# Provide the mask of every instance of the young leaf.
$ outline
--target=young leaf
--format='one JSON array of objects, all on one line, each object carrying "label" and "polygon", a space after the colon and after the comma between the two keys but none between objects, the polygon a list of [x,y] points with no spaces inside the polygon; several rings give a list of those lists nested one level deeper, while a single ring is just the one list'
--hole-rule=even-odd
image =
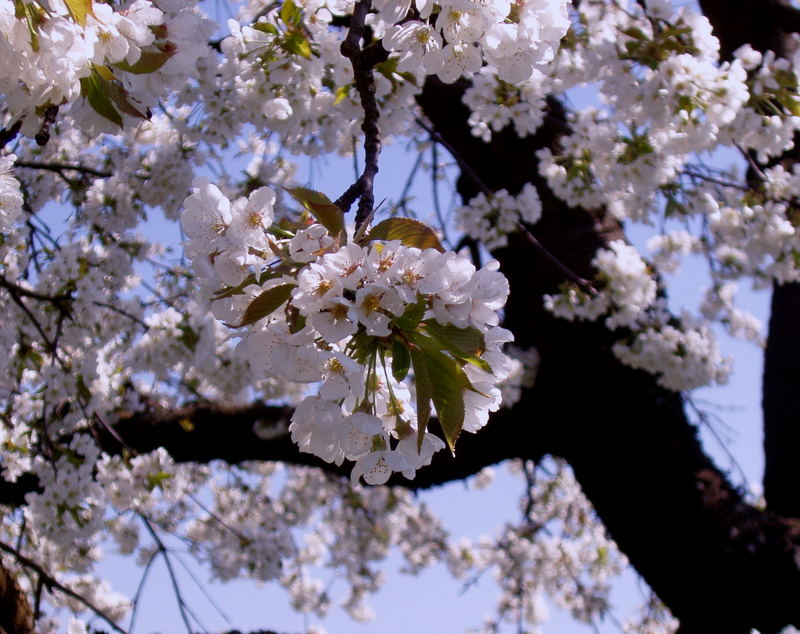
[{"label": "young leaf", "polygon": [[133,64],[129,64],[124,60],[113,64],[114,67],[127,72],[135,74],[146,74],[154,72],[160,69],[175,53],[175,49],[170,50],[168,49],[163,51],[159,50],[148,50],[142,51],[138,60]]},{"label": "young leaf", "polygon": [[238,285],[234,287],[225,287],[215,292],[211,299],[212,301],[229,297],[236,295],[244,294],[246,288],[251,285],[258,284],[263,284],[265,281],[279,277],[284,274],[284,270],[279,268],[275,268],[264,272],[258,278],[255,273],[248,276]]},{"label": "young leaf", "polygon": [[431,396],[446,442],[452,453],[455,453],[455,443],[462,429],[465,416],[465,407],[463,395],[464,389],[471,389],[472,385],[464,373],[458,361],[442,352],[438,344],[432,339],[423,335],[412,333],[411,338],[422,352],[422,361],[425,365],[429,379]]},{"label": "young leaf", "polygon": [[421,299],[415,303],[408,305],[405,309],[402,315],[393,320],[393,325],[403,330],[411,331],[417,329],[426,310],[426,304],[424,299]]},{"label": "young leaf", "polygon": [[426,431],[431,412],[432,387],[431,382],[423,352],[418,348],[414,346],[409,352],[414,371],[414,377],[416,397],[417,423],[418,430],[417,435],[417,446],[418,452],[421,451],[423,441]]},{"label": "young leaf", "polygon": [[428,334],[441,342],[449,350],[462,356],[481,354],[485,349],[485,343],[483,335],[477,328],[470,326],[462,328],[456,326],[452,324],[442,324],[434,320],[428,320],[424,322]]},{"label": "young leaf", "polygon": [[124,124],[121,116],[108,96],[101,88],[101,78],[94,72],[91,76],[80,78],[81,93],[91,106],[98,114],[121,128]]},{"label": "young leaf", "polygon": [[258,295],[247,307],[240,323],[235,325],[225,324],[230,327],[239,328],[253,323],[269,315],[282,305],[289,299],[292,290],[296,286],[293,284],[282,284],[270,288]]},{"label": "young leaf", "polygon": [[411,361],[410,354],[407,347],[402,341],[394,340],[392,344],[392,362],[391,366],[393,375],[396,381],[400,382],[405,378],[409,370]]},{"label": "young leaf", "polygon": [[312,55],[312,50],[308,39],[301,31],[292,31],[291,33],[287,34],[282,43],[283,48],[286,52],[298,55],[306,59],[311,59]]},{"label": "young leaf", "polygon": [[136,118],[149,119],[150,115],[149,111],[143,112],[133,104],[129,98],[126,90],[122,86],[117,83],[104,80],[101,79],[104,91],[117,108],[124,113]]},{"label": "young leaf", "polygon": [[335,95],[334,106],[337,105],[349,96],[352,84],[346,84],[337,88],[334,93]]},{"label": "young leaf", "polygon": [[432,248],[444,253],[443,248],[434,230],[426,224],[409,218],[396,217],[384,220],[373,227],[367,236],[366,241],[381,240],[398,240],[404,245],[421,249]]},{"label": "young leaf", "polygon": [[333,237],[337,237],[344,229],[344,213],[335,205],[322,193],[302,187],[286,188],[286,190],[289,194],[306,209],[311,213],[313,217],[323,225]]},{"label": "young leaf", "polygon": [[296,24],[299,20],[299,15],[301,11],[292,0],[284,0],[284,1],[279,14],[281,20],[287,25],[291,25]]},{"label": "young leaf", "polygon": [[92,0],[65,0],[65,4],[69,13],[75,22],[80,26],[86,26],[87,22],[87,15],[93,15],[92,4]]},{"label": "young leaf", "polygon": [[491,367],[486,360],[479,356],[485,351],[485,342],[482,333],[477,329],[471,326],[460,328],[451,324],[441,324],[434,320],[428,320],[424,323],[426,332],[442,347],[459,359],[469,362],[487,372],[492,373]]}]

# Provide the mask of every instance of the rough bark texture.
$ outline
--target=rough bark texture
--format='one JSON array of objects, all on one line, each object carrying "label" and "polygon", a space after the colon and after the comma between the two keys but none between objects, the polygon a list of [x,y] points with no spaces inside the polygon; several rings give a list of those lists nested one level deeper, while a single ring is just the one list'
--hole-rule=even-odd
[{"label": "rough bark texture", "polygon": [[34,630],[33,621],[33,614],[29,603],[25,594],[21,589],[14,575],[0,563],[0,633],[11,634],[33,634]]},{"label": "rough bark texture", "polygon": [[[768,337],[764,360],[763,392],[765,470],[763,479],[765,496],[769,509],[786,517],[800,518],[800,496],[797,492],[797,484],[800,480],[800,394],[798,386],[800,375],[800,283],[790,283],[773,287]],[[734,51],[747,42],[761,52],[772,50],[779,56],[788,57],[796,48],[796,42],[786,34],[800,32],[800,11],[790,6],[789,0],[770,0],[766,2],[751,0],[724,1],[720,0],[700,0],[701,7],[712,23],[715,35],[720,39],[722,59],[730,59]],[[800,157],[800,145],[796,137],[796,147],[769,164],[782,163],[789,172]],[[749,178],[751,184],[758,187],[758,176],[751,171]]]},{"label": "rough bark texture", "polygon": [[[546,450],[567,459],[606,527],[636,568],[681,621],[683,632],[749,632],[753,626],[764,632],[778,631],[786,623],[800,621],[800,608],[792,598],[800,589],[800,575],[794,561],[795,524],[749,507],[702,450],[693,427],[686,418],[681,397],[657,386],[653,377],[621,365],[610,351],[612,336],[600,326],[554,319],[542,309],[542,293],[555,291],[563,277],[537,260],[526,242],[519,239],[497,255],[511,284],[511,297],[506,310],[506,325],[514,331],[519,346],[536,345],[541,355],[540,373],[523,409],[518,407],[515,428],[546,429]],[[498,135],[489,145],[470,137],[458,97],[462,88],[429,81],[421,104],[436,128],[490,188],[516,190],[527,180],[535,180],[543,195],[543,219],[533,228],[540,242],[579,275],[589,276],[591,259],[597,247],[620,236],[620,228],[600,210],[586,211],[570,209],[553,197],[536,177],[535,149],[546,144],[553,147],[564,124],[559,107],[551,103],[549,127],[534,138],[519,139],[510,134]],[[467,198],[475,193],[475,186],[462,176],[458,189]],[[515,431],[506,430],[515,443]]]}]

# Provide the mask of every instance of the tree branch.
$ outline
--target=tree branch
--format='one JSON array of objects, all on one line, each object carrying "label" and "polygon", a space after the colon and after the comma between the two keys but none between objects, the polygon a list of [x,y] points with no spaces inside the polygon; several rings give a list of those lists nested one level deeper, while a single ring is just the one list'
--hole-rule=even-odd
[{"label": "tree branch", "polygon": [[354,84],[359,95],[364,115],[364,119],[361,128],[364,134],[365,165],[360,177],[335,203],[346,212],[358,196],[359,202],[355,223],[357,230],[369,218],[374,208],[374,179],[379,170],[378,159],[381,149],[380,132],[378,124],[380,114],[375,94],[374,66],[389,56],[382,46],[362,47],[361,43],[364,38],[366,16],[371,6],[371,0],[359,0],[354,7],[348,32],[341,45],[341,54],[351,60],[354,76]]},{"label": "tree branch", "polygon": [[[765,498],[770,509],[784,516],[800,518],[800,498],[797,494],[797,483],[800,479],[800,403],[800,332],[797,326],[797,317],[800,313],[800,283],[773,285],[768,336],[765,351],[762,390],[763,401],[765,462],[764,483]],[[725,58],[742,45],[748,43],[761,52],[772,50],[780,57],[788,57],[797,44],[785,33],[800,31],[800,11],[781,1],[738,0],[735,7],[723,0],[701,0],[701,6],[711,22]],[[795,146],[779,158],[766,165],[758,163],[753,156],[745,153],[751,165],[749,182],[759,189],[763,181],[763,168],[781,162],[787,170],[800,159],[799,137],[795,134]]]},{"label": "tree branch", "polygon": [[[566,458],[605,526],[634,566],[681,622],[682,632],[719,632],[748,634],[753,626],[764,632],[777,632],[786,624],[800,622],[800,605],[792,597],[800,592],[800,571],[794,561],[799,540],[797,523],[750,507],[703,452],[695,427],[688,422],[681,396],[659,387],[654,376],[625,367],[610,350],[619,333],[609,332],[603,324],[557,320],[543,308],[542,294],[555,292],[564,275],[533,254],[523,236],[510,235],[508,247],[495,251],[511,287],[503,324],[514,332],[516,346],[537,348],[541,358],[536,384],[526,395],[526,405],[506,427],[507,442],[524,446],[539,434],[547,452]],[[504,188],[513,193],[530,181],[538,187],[543,207],[542,219],[536,225],[537,236],[565,266],[586,278],[591,277],[591,261],[597,249],[623,236],[619,224],[603,209],[572,209],[554,196],[538,173],[535,156],[541,146],[558,152],[559,136],[566,130],[565,113],[557,101],[548,101],[548,123],[533,136],[519,138],[510,127],[494,135],[488,144],[472,136],[461,97],[466,83],[447,85],[429,79],[419,101],[427,117],[491,190]],[[464,200],[476,195],[474,179],[462,173],[457,186]]]},{"label": "tree branch", "polygon": [[34,634],[33,614],[28,600],[25,594],[21,589],[14,575],[0,562],[0,631],[18,634]]}]

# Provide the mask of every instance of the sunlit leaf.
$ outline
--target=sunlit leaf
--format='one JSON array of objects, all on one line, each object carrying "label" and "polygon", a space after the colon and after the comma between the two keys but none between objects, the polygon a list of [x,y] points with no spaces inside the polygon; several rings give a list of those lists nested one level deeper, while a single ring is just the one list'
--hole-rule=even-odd
[{"label": "sunlit leaf", "polygon": [[333,105],[337,105],[349,96],[352,84],[346,84],[337,88],[334,93],[335,97]]},{"label": "sunlit leaf", "polygon": [[[471,390],[472,386],[460,365],[459,361],[441,351],[437,342],[430,338],[413,332],[409,338],[421,349],[421,361],[426,367],[431,398],[447,444],[451,451],[455,454],[455,443],[462,430],[465,416],[465,407],[463,393],[466,388]],[[413,368],[417,371],[417,361]],[[412,348],[412,361],[414,353]]]},{"label": "sunlit leaf", "polygon": [[241,322],[235,325],[227,324],[228,326],[237,328],[249,325],[269,315],[282,305],[288,300],[295,285],[293,284],[283,284],[269,288],[256,297],[248,306],[245,311]]},{"label": "sunlit leaf", "polygon": [[421,299],[415,303],[407,306],[401,316],[397,317],[392,321],[393,325],[401,329],[410,331],[417,329],[425,313],[427,306],[425,300]]},{"label": "sunlit leaf", "polygon": [[426,332],[445,349],[458,358],[468,362],[490,373],[492,371],[487,361],[479,356],[485,351],[485,341],[482,333],[477,329],[471,326],[461,328],[451,324],[441,324],[434,320],[427,320],[424,324]]},{"label": "sunlit leaf", "polygon": [[318,221],[325,227],[332,236],[337,237],[344,229],[344,215],[342,211],[327,198],[324,194],[310,189],[299,187],[287,188],[286,191],[298,202]]},{"label": "sunlit leaf", "polygon": [[70,15],[77,24],[81,26],[87,26],[87,15],[94,15],[92,9],[92,0],[64,0],[65,4]]},{"label": "sunlit leaf", "polygon": [[282,46],[286,52],[298,55],[306,59],[311,59],[312,55],[312,51],[310,43],[307,37],[301,31],[293,31],[285,36],[282,42]]},{"label": "sunlit leaf", "polygon": [[444,253],[443,248],[434,230],[426,224],[409,218],[396,217],[384,220],[373,227],[367,236],[366,241],[383,240],[398,240],[404,245],[421,249],[432,248]]},{"label": "sunlit leaf", "polygon": [[431,406],[432,392],[431,379],[429,375],[423,352],[418,348],[414,347],[409,350],[409,352],[414,371],[414,378],[416,397],[417,425],[418,426],[417,439],[417,450],[420,451],[426,431],[431,412]]},{"label": "sunlit leaf", "polygon": [[114,67],[129,73],[138,74],[146,74],[154,72],[160,69],[175,53],[175,49],[168,49],[164,50],[147,50],[142,52],[138,60],[133,64],[129,64],[124,60],[114,64]]},{"label": "sunlit leaf", "polygon": [[290,25],[296,24],[299,20],[301,9],[291,0],[284,0],[279,15],[280,18],[285,24]]},{"label": "sunlit leaf", "polygon": [[104,118],[110,121],[121,128],[123,124],[122,118],[109,97],[103,90],[101,86],[101,78],[94,73],[92,75],[80,79],[81,93],[95,112]]}]

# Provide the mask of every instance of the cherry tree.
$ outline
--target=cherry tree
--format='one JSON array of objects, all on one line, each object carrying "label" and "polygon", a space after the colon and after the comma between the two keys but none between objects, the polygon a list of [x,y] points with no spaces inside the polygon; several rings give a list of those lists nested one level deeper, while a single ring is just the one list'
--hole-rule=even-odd
[{"label": "cherry tree", "polygon": [[[232,3],[228,23],[215,23],[190,1],[0,0],[0,310],[2,425],[0,553],[0,626],[8,632],[134,630],[138,596],[119,595],[95,570],[105,548],[150,566],[163,560],[174,583],[172,539],[179,539],[214,578],[268,581],[284,586],[293,608],[322,616],[332,599],[308,569],[329,565],[348,585],[342,604],[355,619],[369,618],[368,599],[381,586],[380,563],[396,548],[412,573],[440,561],[460,580],[494,571],[501,591],[496,617],[478,626],[492,633],[506,620],[524,631],[540,631],[546,597],[587,624],[610,616],[613,580],[630,565],[654,591],[652,601],[618,625],[627,632],[778,632],[800,624],[800,498],[797,494],[800,400],[800,236],[800,174],[794,140],[800,125],[797,37],[800,11],[782,0],[701,1],[698,7],[661,0],[295,0]],[[726,383],[732,363],[716,339],[721,331],[764,348],[764,496],[747,494],[710,459],[698,438],[694,389]],[[502,461],[519,474],[523,516],[480,542],[452,536],[414,492],[465,478],[482,487]],[[382,143],[411,142],[409,179],[426,170],[436,184],[451,173],[460,201],[450,221],[404,197],[379,204],[391,177],[380,171]],[[355,158],[358,174],[338,191],[316,191],[297,177],[300,161],[329,154]],[[706,263],[709,286],[696,310],[674,311],[666,284],[689,258]],[[741,286],[773,289],[768,335],[736,298]],[[181,245],[147,233],[154,220],[181,229]],[[722,170],[712,158],[722,147],[740,156],[740,166]],[[571,104],[575,88],[593,88],[594,103]],[[198,631],[190,607],[176,596],[187,631]],[[646,246],[625,236],[630,227],[650,230]]]}]

